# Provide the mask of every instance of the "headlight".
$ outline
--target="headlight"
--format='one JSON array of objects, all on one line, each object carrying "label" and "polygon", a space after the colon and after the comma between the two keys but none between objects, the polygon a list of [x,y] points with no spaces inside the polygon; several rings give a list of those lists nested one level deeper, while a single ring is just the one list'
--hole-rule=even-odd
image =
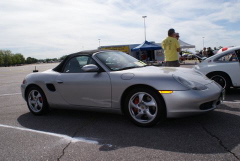
[{"label": "headlight", "polygon": [[174,75],[172,76],[180,83],[186,87],[194,90],[204,90],[208,88],[204,85],[197,82],[191,81],[189,81],[181,77]]}]

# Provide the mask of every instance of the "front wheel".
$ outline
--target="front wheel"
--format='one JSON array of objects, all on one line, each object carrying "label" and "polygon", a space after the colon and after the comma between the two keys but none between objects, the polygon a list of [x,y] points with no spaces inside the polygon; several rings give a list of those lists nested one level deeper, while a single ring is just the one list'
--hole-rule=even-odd
[{"label": "front wheel", "polygon": [[35,115],[41,115],[47,112],[48,110],[48,105],[47,100],[44,94],[40,88],[35,86],[33,87],[32,87],[28,90],[27,95],[27,104],[30,111],[32,113]]},{"label": "front wheel", "polygon": [[125,110],[125,112],[130,119],[133,123],[139,126],[146,127],[152,126],[156,124],[160,121],[164,119],[166,117],[165,106],[165,105],[161,97],[155,90],[139,88],[140,89],[135,89],[129,92],[125,100],[124,106]]},{"label": "front wheel", "polygon": [[230,89],[230,80],[226,74],[219,73],[216,73],[208,75],[208,79],[209,78],[213,80],[219,84],[221,86],[223,86],[221,87],[227,91]]}]

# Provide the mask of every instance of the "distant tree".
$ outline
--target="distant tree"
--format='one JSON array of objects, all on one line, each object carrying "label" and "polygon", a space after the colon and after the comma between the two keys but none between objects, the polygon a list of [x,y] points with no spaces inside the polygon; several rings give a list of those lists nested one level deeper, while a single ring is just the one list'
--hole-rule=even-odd
[{"label": "distant tree", "polygon": [[38,59],[38,62],[42,62],[42,63],[46,61],[43,59]]},{"label": "distant tree", "polygon": [[34,58],[28,57],[27,56],[26,63],[28,64],[37,63],[38,60]]},{"label": "distant tree", "polygon": [[[22,64],[28,63],[27,64],[37,63],[38,61],[37,59],[30,57],[29,56],[26,60],[25,57],[20,53],[13,54],[10,50],[0,50],[0,66],[8,66]],[[49,59],[49,61],[55,61],[59,60],[56,58],[52,58],[54,59]],[[41,61],[40,59],[39,61]],[[43,63],[43,60],[42,61]]]},{"label": "distant tree", "polygon": [[50,58],[46,58],[45,61],[46,63],[47,61],[47,63],[51,61],[51,59]]},{"label": "distant tree", "polygon": [[20,63],[23,64],[25,63],[25,57],[21,54],[19,54],[20,59]]},{"label": "distant tree", "polygon": [[31,57],[27,57],[25,62],[28,64],[31,64],[32,62],[32,58]]},{"label": "distant tree", "polygon": [[59,60],[57,58],[53,58],[53,59],[51,60],[55,62]]},{"label": "distant tree", "polygon": [[10,55],[11,59],[11,65],[16,65],[17,63],[17,59],[15,55],[13,54]]},{"label": "distant tree", "polygon": [[14,55],[16,63],[17,64],[24,64],[25,63],[25,59],[23,55],[19,53],[15,54]]},{"label": "distant tree", "polygon": [[0,66],[8,66],[20,64],[24,64],[25,63],[25,59],[23,55],[19,53],[15,54],[14,54],[9,50],[0,50]]},{"label": "distant tree", "polygon": [[2,50],[0,50],[0,66],[4,66],[4,55]]},{"label": "distant tree", "polygon": [[8,66],[12,65],[12,54],[10,50],[5,50],[7,51],[3,51],[3,55],[4,59],[3,58],[4,62],[4,66]]},{"label": "distant tree", "polygon": [[67,56],[68,55],[65,55],[59,58],[61,61],[65,59]]}]

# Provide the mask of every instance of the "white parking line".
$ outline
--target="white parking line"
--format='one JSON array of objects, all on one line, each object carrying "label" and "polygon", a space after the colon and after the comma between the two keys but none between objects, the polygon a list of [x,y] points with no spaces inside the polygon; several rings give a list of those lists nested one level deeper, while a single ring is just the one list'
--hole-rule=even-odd
[{"label": "white parking line", "polygon": [[32,132],[42,134],[53,136],[59,137],[64,139],[68,141],[75,142],[81,142],[93,144],[98,144],[98,141],[92,140],[86,138],[78,137],[73,138],[69,136],[60,134],[53,133],[49,132],[45,132],[37,130],[35,130],[24,128],[12,126],[0,124],[0,127],[8,128],[13,129],[24,131]]},{"label": "white parking line", "polygon": [[16,95],[20,95],[22,93],[15,93],[11,94],[1,94],[0,97],[3,96],[9,96]]}]

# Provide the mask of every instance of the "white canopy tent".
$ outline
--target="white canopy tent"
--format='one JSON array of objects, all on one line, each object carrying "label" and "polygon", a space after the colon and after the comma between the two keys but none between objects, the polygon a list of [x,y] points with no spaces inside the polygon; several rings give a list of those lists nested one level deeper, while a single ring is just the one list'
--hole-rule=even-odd
[{"label": "white canopy tent", "polygon": [[178,42],[179,40],[180,48],[195,48],[195,45],[192,45],[185,42],[179,39]]}]

